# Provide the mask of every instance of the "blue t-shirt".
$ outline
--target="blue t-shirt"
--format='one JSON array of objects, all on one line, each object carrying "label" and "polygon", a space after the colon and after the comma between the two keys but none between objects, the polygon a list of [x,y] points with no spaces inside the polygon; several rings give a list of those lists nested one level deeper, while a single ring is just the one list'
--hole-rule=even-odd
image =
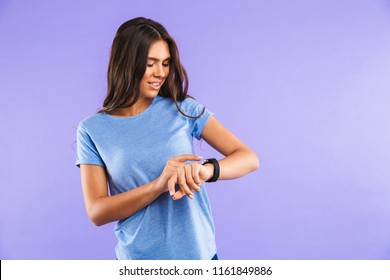
[{"label": "blue t-shirt", "polygon": [[[77,156],[76,165],[85,164],[91,164],[103,166],[106,170],[110,194],[115,195],[138,187],[154,180],[159,177],[166,163],[170,158],[184,154],[194,154],[193,143],[193,137],[200,139],[202,131],[212,113],[206,109],[202,117],[194,119],[186,117],[180,113],[171,99],[160,96],[156,96],[147,109],[140,114],[130,117],[118,117],[103,113],[98,113],[87,118],[79,124],[77,132]],[[131,216],[118,222],[114,230],[119,241],[116,247],[116,255],[118,259],[211,259],[216,253],[214,226],[209,201],[204,184],[200,193],[194,192],[195,198],[192,200],[186,196],[176,201],[171,198],[168,192],[164,193],[151,203]],[[178,104],[183,112],[191,116],[198,116],[202,111],[204,107],[192,98],[188,98]]]}]

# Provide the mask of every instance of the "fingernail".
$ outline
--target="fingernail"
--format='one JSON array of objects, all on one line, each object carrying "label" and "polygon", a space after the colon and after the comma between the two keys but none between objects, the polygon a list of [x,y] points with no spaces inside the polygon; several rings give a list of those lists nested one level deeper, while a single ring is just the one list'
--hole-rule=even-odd
[{"label": "fingernail", "polygon": [[194,196],[191,194],[188,196],[192,199],[194,199]]},{"label": "fingernail", "polygon": [[173,196],[174,195],[174,191],[173,193],[170,189],[169,192],[170,196]]}]

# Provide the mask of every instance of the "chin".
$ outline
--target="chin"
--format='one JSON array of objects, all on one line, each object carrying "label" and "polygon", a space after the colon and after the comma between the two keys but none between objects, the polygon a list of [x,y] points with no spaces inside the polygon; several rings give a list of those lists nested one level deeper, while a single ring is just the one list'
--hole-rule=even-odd
[{"label": "chin", "polygon": [[146,92],[148,93],[141,94],[141,96],[139,97],[147,99],[152,99],[157,96],[159,92]]},{"label": "chin", "polygon": [[155,91],[157,92],[152,92],[147,95],[149,98],[153,98],[157,96],[159,92],[160,91]]}]

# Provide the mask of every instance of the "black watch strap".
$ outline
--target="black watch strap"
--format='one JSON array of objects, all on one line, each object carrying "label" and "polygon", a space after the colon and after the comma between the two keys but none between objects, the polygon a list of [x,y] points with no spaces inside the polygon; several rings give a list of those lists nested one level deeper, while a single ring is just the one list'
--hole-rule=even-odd
[{"label": "black watch strap", "polygon": [[215,158],[211,158],[209,159],[205,159],[202,163],[202,165],[209,164],[213,164],[214,168],[214,173],[212,177],[208,180],[205,182],[213,182],[217,181],[220,175],[220,167],[218,162]]}]

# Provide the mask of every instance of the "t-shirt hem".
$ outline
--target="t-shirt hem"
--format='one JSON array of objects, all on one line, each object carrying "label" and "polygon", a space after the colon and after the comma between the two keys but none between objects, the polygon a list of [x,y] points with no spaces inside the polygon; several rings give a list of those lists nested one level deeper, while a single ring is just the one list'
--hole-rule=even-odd
[{"label": "t-shirt hem", "polygon": [[78,167],[80,167],[81,164],[90,165],[96,165],[104,167],[106,166],[100,162],[88,162],[80,161],[76,161],[75,165]]},{"label": "t-shirt hem", "polygon": [[202,138],[201,135],[203,131],[205,126],[208,121],[214,114],[210,112],[208,115],[203,118],[201,123],[200,124],[199,130],[199,134],[194,135],[197,140],[200,140]]}]

